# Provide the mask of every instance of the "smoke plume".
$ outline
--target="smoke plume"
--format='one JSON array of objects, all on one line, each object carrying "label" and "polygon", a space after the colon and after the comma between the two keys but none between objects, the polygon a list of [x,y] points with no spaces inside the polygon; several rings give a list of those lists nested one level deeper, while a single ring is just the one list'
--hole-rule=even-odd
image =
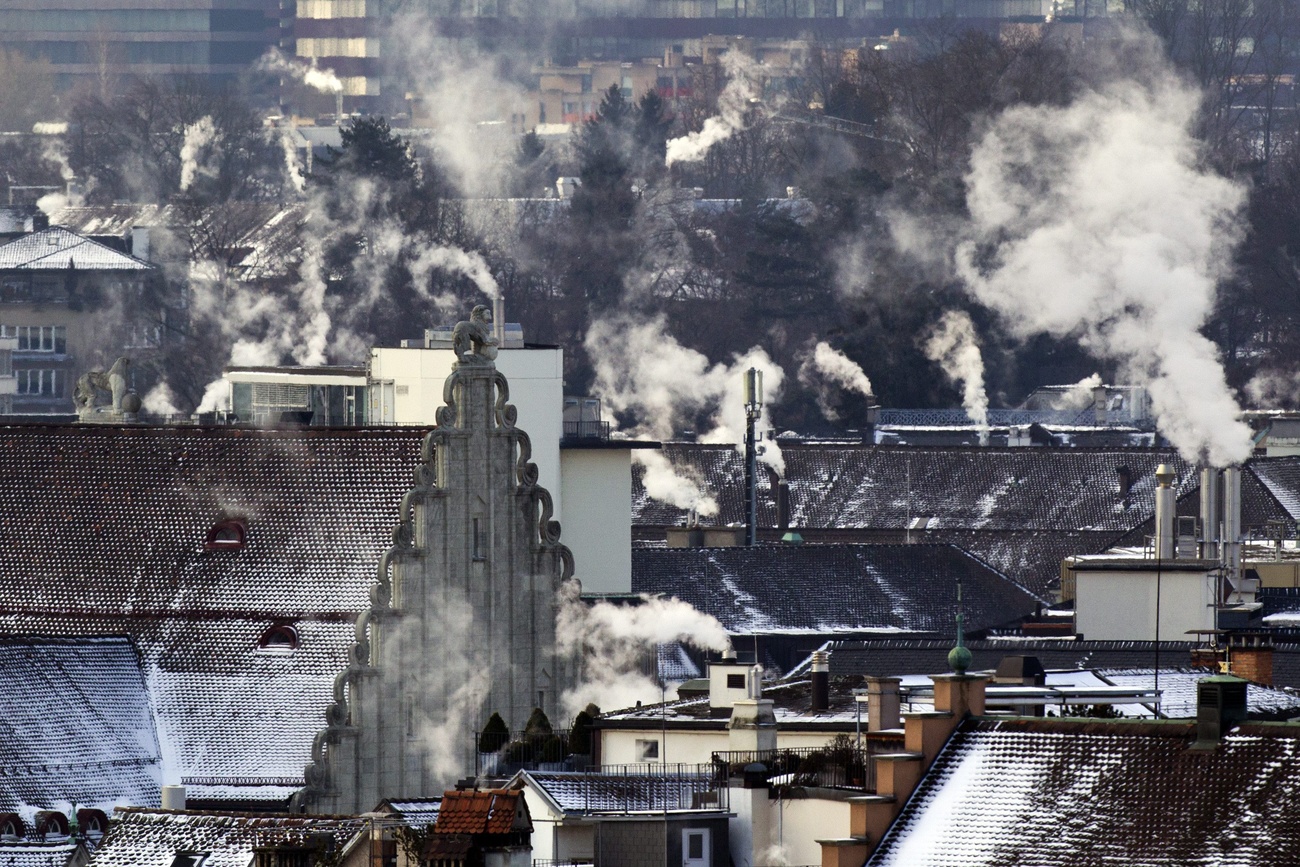
[{"label": "smoke plume", "polygon": [[720,621],[675,598],[666,599],[643,596],[640,604],[616,605],[602,601],[588,606],[579,597],[575,581],[562,589],[557,617],[557,634],[560,652],[583,658],[584,680],[562,696],[562,706],[572,715],[593,701],[604,709],[630,707],[638,701],[659,701],[662,688],[643,672],[644,660],[654,657],[656,645],[680,641],[702,650],[724,651],[732,645]]},{"label": "smoke plume", "polygon": [[[1243,461],[1251,452],[1251,440],[1212,343],[1200,333],[1212,311],[1218,281],[1225,276],[1240,232],[1236,222],[1246,196],[1242,186],[1200,167],[1192,127],[1199,109],[1200,93],[1162,66],[1101,86],[1067,106],[1015,107],[998,116],[975,149],[967,177],[971,236],[958,248],[957,268],[974,296],[1000,314],[1022,338],[1041,333],[1076,338],[1093,354],[1119,362],[1126,376],[1147,387],[1162,431],[1186,459],[1220,466]],[[1149,56],[1162,56],[1161,48],[1151,39]]]},{"label": "smoke plume", "polygon": [[[597,375],[593,390],[614,413],[630,413],[643,421],[634,433],[669,441],[684,428],[693,427],[698,416],[707,415],[709,427],[699,440],[710,443],[743,444],[746,423],[743,393],[745,371],[754,366],[764,373],[765,402],[768,406],[779,397],[785,373],[761,348],[755,347],[745,354],[734,356],[731,364],[711,363],[707,357],[678,343],[668,332],[662,316],[640,321],[624,315],[593,321],[584,341]],[[776,440],[767,440],[761,460],[783,473],[784,463]],[[755,426],[759,436],[771,429],[766,413]]]},{"label": "smoke plume", "polygon": [[1094,401],[1094,390],[1103,383],[1100,374],[1095,373],[1074,384],[1052,403],[1055,410],[1081,410],[1090,406]]},{"label": "smoke plume", "polygon": [[142,400],[142,406],[145,411],[154,415],[167,416],[179,413],[173,392],[166,382],[160,382],[147,392]]},{"label": "smoke plume", "polygon": [[314,59],[309,62],[287,56],[277,49],[272,48],[260,58],[255,67],[258,71],[277,74],[292,78],[322,93],[338,94],[343,92],[343,84],[331,70],[318,68]]},{"label": "smoke plume", "polygon": [[500,296],[500,290],[485,259],[479,253],[442,245],[434,245],[420,250],[408,268],[416,285],[426,285],[433,269],[447,270],[467,276],[487,298],[495,300]]},{"label": "smoke plume", "polygon": [[961,384],[963,391],[963,408],[978,427],[980,444],[987,445],[989,437],[988,412],[988,400],[984,384],[984,366],[973,323],[966,312],[949,310],[945,313],[930,335],[924,347],[927,357],[940,364],[945,374],[953,381]]},{"label": "smoke plume", "polygon": [[703,484],[677,468],[661,452],[638,449],[631,452],[633,462],[641,465],[644,469],[642,482],[647,495],[652,499],[683,509],[692,510],[700,517],[712,517],[718,513],[718,504],[715,498],[706,492]]},{"label": "smoke plume", "polygon": [[706,119],[701,129],[667,142],[666,165],[671,166],[679,162],[701,162],[711,147],[729,138],[746,127],[746,115],[757,101],[758,71],[753,60],[738,49],[733,48],[724,53],[719,61],[729,78],[718,99],[718,114]]},{"label": "smoke plume", "polygon": [[205,116],[198,121],[185,126],[183,144],[180,152],[181,170],[179,186],[180,191],[184,192],[188,190],[199,175],[214,176],[215,172],[201,162],[200,159],[206,149],[212,148],[215,144],[218,133],[211,117]]}]

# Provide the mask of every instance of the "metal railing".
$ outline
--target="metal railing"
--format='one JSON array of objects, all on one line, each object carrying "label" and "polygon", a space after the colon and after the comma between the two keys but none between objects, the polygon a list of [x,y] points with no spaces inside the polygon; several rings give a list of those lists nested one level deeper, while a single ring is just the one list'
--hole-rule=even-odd
[{"label": "metal railing", "polygon": [[608,440],[610,433],[610,423],[601,421],[567,421],[563,422],[563,438],[568,439],[589,439]]},{"label": "metal railing", "polygon": [[755,751],[726,751],[713,753],[715,772],[720,779],[743,779],[747,765],[762,764],[767,781],[773,785],[848,789],[864,792],[874,792],[876,783],[875,755],[900,751],[903,747],[902,739],[890,737],[863,740],[860,746],[833,746]]}]

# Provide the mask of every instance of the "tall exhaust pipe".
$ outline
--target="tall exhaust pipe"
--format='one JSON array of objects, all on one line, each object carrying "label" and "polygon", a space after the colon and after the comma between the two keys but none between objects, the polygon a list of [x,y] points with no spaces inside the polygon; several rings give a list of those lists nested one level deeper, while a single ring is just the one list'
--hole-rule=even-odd
[{"label": "tall exhaust pipe", "polygon": [[1223,470],[1223,529],[1221,541],[1222,561],[1229,586],[1235,590],[1240,586],[1241,572],[1241,471],[1239,467],[1228,467]]},{"label": "tall exhaust pipe", "polygon": [[505,340],[504,334],[505,328],[505,320],[504,299],[502,295],[498,294],[493,300],[493,331],[499,349],[504,348]]},{"label": "tall exhaust pipe", "polygon": [[1158,484],[1155,493],[1155,556],[1160,560],[1173,559],[1175,550],[1174,529],[1176,506],[1172,484],[1177,476],[1170,466],[1162,463],[1157,469],[1155,474]]},{"label": "tall exhaust pipe", "polygon": [[1201,535],[1200,558],[1207,560],[1218,560],[1220,556],[1219,543],[1220,528],[1221,472],[1213,467],[1206,467],[1201,470],[1200,479],[1200,511]]},{"label": "tall exhaust pipe", "polygon": [[744,394],[746,417],[745,458],[745,487],[747,511],[746,532],[746,546],[756,545],[757,523],[757,497],[756,493],[757,449],[755,426],[762,412],[763,392],[763,379],[762,372],[756,368],[749,368],[744,375]]}]

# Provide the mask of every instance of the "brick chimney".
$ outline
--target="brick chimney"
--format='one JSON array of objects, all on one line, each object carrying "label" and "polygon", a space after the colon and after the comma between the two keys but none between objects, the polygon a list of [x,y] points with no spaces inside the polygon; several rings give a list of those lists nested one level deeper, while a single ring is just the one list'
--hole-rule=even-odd
[{"label": "brick chimney", "polygon": [[1273,685],[1273,646],[1268,637],[1261,635],[1234,635],[1229,637],[1228,657],[1230,673],[1246,680],[1269,686]]}]

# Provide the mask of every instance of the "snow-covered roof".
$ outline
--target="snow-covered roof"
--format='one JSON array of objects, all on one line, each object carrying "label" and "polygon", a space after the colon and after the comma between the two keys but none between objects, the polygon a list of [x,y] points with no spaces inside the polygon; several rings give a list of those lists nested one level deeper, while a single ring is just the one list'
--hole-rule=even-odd
[{"label": "snow-covered roof", "polygon": [[512,784],[530,783],[539,790],[554,808],[564,813],[618,813],[670,809],[688,809],[696,806],[696,796],[713,788],[715,784],[710,774],[659,772],[652,771],[645,774],[519,771]]},{"label": "snow-covered roof", "polygon": [[[0,700],[0,813],[17,812],[30,827],[38,810],[59,809],[67,811],[71,804],[108,810],[121,803],[146,805],[158,803],[162,767],[149,696],[136,651],[127,638],[40,638],[0,637],[0,671],[4,684]],[[0,848],[0,865],[15,852]]]},{"label": "snow-covered roof", "polygon": [[1278,458],[1263,458],[1252,460],[1248,466],[1249,470],[1277,500],[1292,520],[1300,521],[1300,459],[1296,455]]},{"label": "snow-covered roof", "polygon": [[[1197,684],[1209,674],[1205,669],[1194,669],[1189,668],[1161,669],[1159,673],[1159,688],[1161,695],[1160,711],[1167,718],[1195,718],[1197,714]],[[1300,696],[1261,684],[1247,683],[1247,709],[1252,718],[1287,718],[1300,716]],[[1153,690],[1156,681],[1154,668],[1139,668],[1135,669],[1098,669],[1097,674],[1114,685]]]},{"label": "snow-covered roof", "polygon": [[420,829],[427,828],[436,822],[443,798],[426,798],[428,799],[386,800],[380,809],[385,805],[401,817],[403,823],[409,827]]},{"label": "snow-covered roof", "polygon": [[[155,705],[167,772],[187,785],[191,799],[281,801],[300,786],[312,739],[323,726],[335,675],[345,667],[356,615],[367,606],[375,568],[388,545],[425,431],[416,428],[260,430],[196,427],[12,426],[0,432],[0,599],[0,632],[62,635],[129,634],[139,647],[149,693]],[[241,522],[246,531],[243,547],[209,549],[208,535],[223,519]],[[293,642],[261,647],[263,636],[274,626],[290,626]]]},{"label": "snow-covered roof", "polygon": [[804,633],[827,635],[869,631],[946,633],[953,630],[958,581],[962,583],[966,628],[976,631],[1013,622],[1035,610],[1035,598],[962,550],[950,545],[786,545],[756,547],[633,549],[632,591],[674,596],[715,617],[733,634]]},{"label": "snow-covered roof", "polygon": [[78,844],[70,839],[63,838],[49,841],[0,839],[0,867],[67,867],[69,860],[77,850]]},{"label": "snow-covered roof", "polygon": [[1300,863],[1300,826],[1294,818],[1300,807],[1300,726],[1244,725],[1224,737],[1216,750],[1188,750],[1195,737],[1195,725],[1177,723],[1091,722],[1016,719],[1007,721],[969,720],[955,733],[868,862],[869,867],[1000,867],[1028,864],[1046,867],[1086,864],[1161,865],[1215,865],[1219,867]]},{"label": "snow-covered roof", "polygon": [[82,271],[113,271],[144,272],[153,268],[149,264],[98,242],[81,236],[61,226],[53,226],[0,245],[0,270],[43,271],[63,271],[73,267]]},{"label": "snow-covered roof", "polygon": [[[93,864],[97,867],[171,867],[179,863],[200,863],[205,867],[248,867],[253,863],[254,847],[285,845],[321,846],[337,853],[359,832],[365,829],[367,820],[356,817],[293,815],[269,813],[211,813],[175,811],[125,809],[117,811],[115,823],[94,853]],[[186,853],[202,856],[191,862],[178,861],[177,856]]]}]

